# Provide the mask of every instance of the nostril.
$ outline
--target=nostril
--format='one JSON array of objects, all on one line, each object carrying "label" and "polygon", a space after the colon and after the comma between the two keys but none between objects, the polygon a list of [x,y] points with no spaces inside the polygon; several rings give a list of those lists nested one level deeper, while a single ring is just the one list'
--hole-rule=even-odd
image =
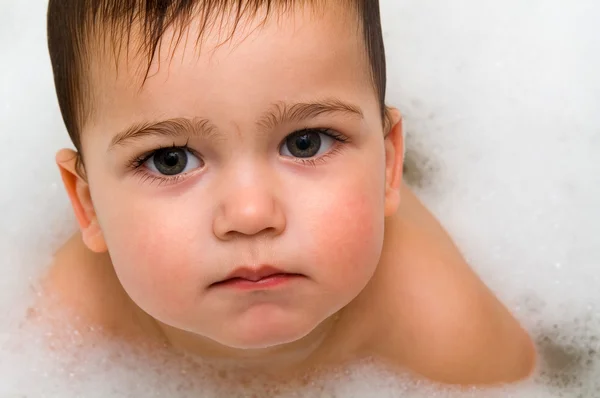
[{"label": "nostril", "polygon": [[248,233],[236,230],[232,230],[225,233],[226,239],[230,240],[238,238],[253,236],[256,237],[262,237],[260,236],[268,237],[277,235],[278,233],[277,229],[273,227],[268,227],[253,233]]},{"label": "nostril", "polygon": [[238,194],[236,197],[228,197],[221,205],[218,209],[213,222],[213,229],[214,235],[221,239],[231,239],[240,236],[269,235],[276,235],[282,233],[285,228],[286,222],[286,218],[282,208],[279,204],[273,197],[265,195],[251,195],[240,198]]}]

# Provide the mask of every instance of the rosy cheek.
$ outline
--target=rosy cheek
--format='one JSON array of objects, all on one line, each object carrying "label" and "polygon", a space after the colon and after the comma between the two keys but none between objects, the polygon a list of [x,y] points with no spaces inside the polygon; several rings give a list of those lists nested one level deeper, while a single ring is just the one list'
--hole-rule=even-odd
[{"label": "rosy cheek", "polygon": [[168,221],[154,205],[153,211],[147,211],[141,204],[134,209],[130,209],[130,216],[125,220],[107,217],[109,225],[107,238],[116,272],[126,291],[138,305],[151,314],[166,313],[184,309],[190,303],[185,298],[192,294],[199,281],[193,277],[190,267],[200,265],[193,261],[190,261],[186,242],[181,238],[189,235],[185,232],[190,228],[178,217],[169,217]]},{"label": "rosy cheek", "polygon": [[[367,184],[354,184],[341,187],[336,194],[330,195],[332,201],[321,206],[320,211],[315,218],[318,222],[313,225],[314,231],[312,244],[315,249],[315,264],[319,264],[323,268],[318,271],[333,284],[341,285],[352,283],[360,283],[366,278],[370,277],[379,258],[383,240],[383,218],[382,201],[377,195],[378,189]],[[364,192],[359,194],[355,192]]]}]

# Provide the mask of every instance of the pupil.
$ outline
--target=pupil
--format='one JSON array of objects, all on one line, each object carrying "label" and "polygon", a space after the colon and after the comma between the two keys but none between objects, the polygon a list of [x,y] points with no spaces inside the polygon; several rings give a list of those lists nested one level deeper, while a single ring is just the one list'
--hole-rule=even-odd
[{"label": "pupil", "polygon": [[294,157],[303,158],[309,158],[313,157],[318,153],[321,146],[321,138],[318,132],[304,131],[290,135],[286,141],[287,148]]},{"label": "pupil", "polygon": [[159,172],[164,175],[174,175],[182,173],[186,168],[188,160],[185,151],[179,148],[169,148],[157,152],[154,157],[154,165]]},{"label": "pupil", "polygon": [[176,166],[179,160],[179,155],[173,152],[169,152],[171,153],[166,154],[165,159],[165,164],[170,167]]},{"label": "pupil", "polygon": [[303,135],[299,137],[298,137],[296,141],[296,145],[301,151],[305,151],[310,148],[310,137],[307,135]]}]

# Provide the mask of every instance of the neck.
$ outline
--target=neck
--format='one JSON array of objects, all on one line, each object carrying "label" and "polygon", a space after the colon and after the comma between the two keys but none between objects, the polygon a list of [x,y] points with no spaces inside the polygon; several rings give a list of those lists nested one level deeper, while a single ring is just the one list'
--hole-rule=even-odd
[{"label": "neck", "polygon": [[339,314],[335,314],[324,321],[306,336],[293,342],[262,349],[236,349],[222,345],[208,338],[174,328],[156,321],[158,327],[166,343],[175,350],[196,356],[203,360],[208,360],[218,366],[233,367],[241,371],[248,370],[264,374],[277,375],[300,372],[310,369],[314,364],[323,360],[326,355],[327,347],[332,345],[328,342],[334,333]]}]

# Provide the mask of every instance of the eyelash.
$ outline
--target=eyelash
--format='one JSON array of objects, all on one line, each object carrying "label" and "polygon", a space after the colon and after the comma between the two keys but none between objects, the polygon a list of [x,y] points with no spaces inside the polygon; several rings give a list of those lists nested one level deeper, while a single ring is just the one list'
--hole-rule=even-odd
[{"label": "eyelash", "polygon": [[133,170],[133,175],[140,178],[142,183],[149,181],[150,184],[157,182],[159,186],[167,184],[175,184],[181,181],[189,173],[170,176],[164,176],[156,175],[144,170],[143,165],[160,150],[168,148],[183,149],[190,152],[196,156],[201,157],[189,147],[189,140],[183,145],[176,145],[174,142],[172,146],[168,147],[159,146],[158,148],[135,157],[130,160],[127,164],[128,169]]},{"label": "eyelash", "polygon": [[300,132],[315,132],[323,134],[328,136],[338,142],[334,147],[332,147],[327,153],[315,158],[293,158],[293,162],[294,161],[305,166],[310,166],[315,167],[319,164],[322,164],[326,162],[328,158],[338,153],[341,149],[339,144],[349,143],[349,138],[332,130],[325,128],[308,128],[295,131],[290,134],[286,136],[286,138],[293,134]]},{"label": "eyelash", "polygon": [[[180,174],[173,176],[164,176],[152,174],[144,170],[143,165],[157,152],[162,149],[166,149],[168,147],[159,146],[158,148],[133,158],[127,164],[129,169],[134,170],[134,175],[140,177],[142,183],[150,181],[150,184],[157,182],[159,186],[167,184],[175,184],[186,178],[186,175],[191,173]],[[317,158],[293,158],[293,161],[303,165],[315,167],[319,164],[325,163],[328,158],[340,152],[340,145],[334,145],[327,153],[322,155]],[[326,128],[305,128],[293,132],[286,136],[286,138],[293,134],[304,131],[321,133],[330,137],[340,144],[348,143],[350,141],[348,137]],[[189,140],[183,145],[179,146],[174,143],[169,148],[183,149],[201,158],[198,154],[189,147]],[[282,145],[286,144],[284,139]]]}]

